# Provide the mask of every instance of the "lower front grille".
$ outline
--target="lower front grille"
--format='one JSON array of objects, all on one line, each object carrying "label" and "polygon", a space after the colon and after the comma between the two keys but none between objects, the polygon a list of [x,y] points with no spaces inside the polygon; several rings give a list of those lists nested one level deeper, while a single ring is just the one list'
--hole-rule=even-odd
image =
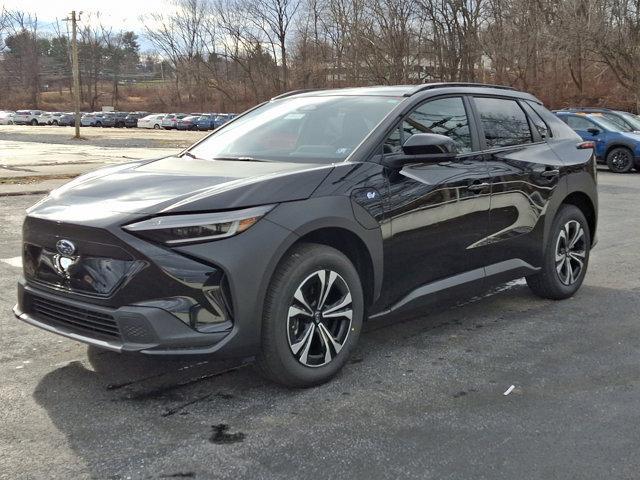
[{"label": "lower front grille", "polygon": [[120,339],[120,334],[117,323],[111,315],[75,306],[41,297],[32,297],[31,302],[31,307],[34,313],[36,313],[40,321],[54,325],[65,327],[77,333],[94,337],[101,337],[109,339]]}]

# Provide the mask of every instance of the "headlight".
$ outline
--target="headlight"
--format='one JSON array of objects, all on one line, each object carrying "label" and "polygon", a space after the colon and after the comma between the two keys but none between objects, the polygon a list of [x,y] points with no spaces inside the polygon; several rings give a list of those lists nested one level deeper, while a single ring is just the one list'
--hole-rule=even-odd
[{"label": "headlight", "polygon": [[267,205],[246,209],[226,212],[195,214],[160,216],[123,226],[124,229],[137,235],[150,240],[168,245],[174,245],[222,239],[238,234],[248,229],[276,205]]}]

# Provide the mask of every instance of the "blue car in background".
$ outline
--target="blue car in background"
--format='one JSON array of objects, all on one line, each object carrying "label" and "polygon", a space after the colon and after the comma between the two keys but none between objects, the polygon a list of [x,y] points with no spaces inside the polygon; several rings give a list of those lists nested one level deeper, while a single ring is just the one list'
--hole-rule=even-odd
[{"label": "blue car in background", "polygon": [[236,114],[218,114],[214,119],[214,128],[217,128],[221,126],[234,118],[235,118]]},{"label": "blue car in background", "polygon": [[629,112],[604,108],[592,107],[569,107],[561,110],[558,112],[585,113],[597,113],[602,114],[603,117],[619,126],[625,131],[631,131],[640,132],[640,117]]},{"label": "blue car in background", "polygon": [[212,130],[214,129],[214,123],[215,117],[219,114],[215,113],[203,113],[195,122],[196,128],[201,131]]},{"label": "blue car in background", "polygon": [[610,120],[602,113],[592,113],[568,111],[556,111],[555,114],[578,134],[583,140],[595,142],[595,154],[598,162],[605,163],[612,172],[625,173],[635,168],[640,172],[640,134],[623,127],[618,123]]}]

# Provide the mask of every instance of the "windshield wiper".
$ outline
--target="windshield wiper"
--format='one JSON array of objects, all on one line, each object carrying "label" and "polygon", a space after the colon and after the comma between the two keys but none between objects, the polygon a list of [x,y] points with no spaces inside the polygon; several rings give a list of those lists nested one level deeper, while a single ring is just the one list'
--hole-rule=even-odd
[{"label": "windshield wiper", "polygon": [[263,162],[267,160],[264,160],[251,157],[245,156],[242,156],[238,157],[215,157],[211,159],[213,160],[234,161],[246,161]]}]

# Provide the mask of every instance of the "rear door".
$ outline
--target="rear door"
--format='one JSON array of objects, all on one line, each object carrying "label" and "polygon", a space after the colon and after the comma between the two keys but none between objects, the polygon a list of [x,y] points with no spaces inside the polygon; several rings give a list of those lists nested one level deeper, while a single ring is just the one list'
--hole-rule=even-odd
[{"label": "rear door", "polygon": [[513,98],[485,96],[474,96],[473,101],[486,161],[491,176],[492,188],[490,217],[488,234],[482,241],[488,276],[520,270],[524,273],[530,266],[537,267],[543,231],[543,223],[541,219],[545,213],[552,194],[558,186],[562,167],[562,163],[547,143],[552,133],[534,110],[524,101]]},{"label": "rear door", "polygon": [[[388,137],[383,147],[385,156],[402,155],[402,146],[411,135],[422,133],[434,133],[448,136],[456,142],[460,154],[452,161],[407,165],[399,171],[389,171],[390,198],[387,211],[391,226],[391,235],[387,243],[391,255],[385,257],[385,290],[389,295],[388,301],[397,308],[415,298],[472,280],[480,280],[484,277],[483,260],[475,248],[476,243],[486,236],[490,202],[490,182],[487,167],[482,157],[474,124],[471,120],[469,103],[465,96],[447,96],[427,100],[405,116]],[[476,268],[476,277],[465,274]],[[450,278],[462,274],[462,278]]]}]

